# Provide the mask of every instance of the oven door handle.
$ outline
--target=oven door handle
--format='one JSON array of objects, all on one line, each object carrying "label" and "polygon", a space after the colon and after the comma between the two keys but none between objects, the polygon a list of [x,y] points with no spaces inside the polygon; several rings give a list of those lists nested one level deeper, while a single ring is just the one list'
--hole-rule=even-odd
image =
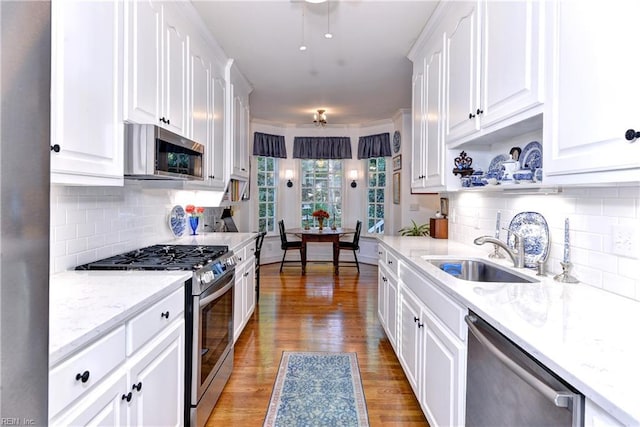
[{"label": "oven door handle", "polygon": [[234,286],[234,278],[232,275],[229,279],[229,283],[220,289],[210,295],[205,296],[203,299],[202,295],[199,300],[199,307],[207,306],[206,305],[215,300],[221,296]]},{"label": "oven door handle", "polygon": [[472,315],[466,315],[464,319],[468,326],[470,331],[478,340],[484,346],[496,357],[513,372],[532,387],[548,399],[552,401],[557,407],[566,408],[570,410],[575,406],[574,401],[577,397],[577,395],[568,391],[559,391],[555,390],[531,374],[523,368],[489,341],[477,327],[476,324],[477,318]]}]

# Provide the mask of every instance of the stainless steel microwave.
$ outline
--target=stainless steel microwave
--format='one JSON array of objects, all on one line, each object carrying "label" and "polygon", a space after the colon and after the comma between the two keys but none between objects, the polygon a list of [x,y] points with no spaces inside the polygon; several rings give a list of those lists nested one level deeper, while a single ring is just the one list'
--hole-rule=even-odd
[{"label": "stainless steel microwave", "polygon": [[135,124],[125,124],[125,178],[133,179],[178,180],[203,180],[203,167],[204,145],[188,139],[155,125]]}]

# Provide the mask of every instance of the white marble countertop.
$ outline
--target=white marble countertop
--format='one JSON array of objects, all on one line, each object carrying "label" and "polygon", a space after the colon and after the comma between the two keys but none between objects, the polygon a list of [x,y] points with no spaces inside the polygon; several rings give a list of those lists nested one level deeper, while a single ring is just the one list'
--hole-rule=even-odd
[{"label": "white marble countertop", "polygon": [[194,236],[186,235],[163,243],[171,244],[194,245],[228,245],[231,250],[235,250],[250,240],[254,239],[259,233],[235,232],[203,232]]},{"label": "white marble countertop", "polygon": [[86,345],[124,321],[147,305],[154,303],[184,285],[185,281],[191,277],[191,272],[181,271],[69,271],[52,275],[50,279],[49,366],[53,366],[78,349]]},{"label": "white marble countertop", "polygon": [[[103,334],[130,317],[145,305],[152,304],[181,286],[193,274],[189,271],[68,271],[50,276],[49,366],[53,366],[78,349],[88,344]],[[232,251],[257,237],[257,233],[203,233],[195,236],[185,236],[163,243],[189,245],[227,245]]]},{"label": "white marble countertop", "polygon": [[509,258],[498,261],[487,258],[493,245],[474,246],[422,237],[403,237],[383,236],[379,240],[405,257],[408,263],[422,272],[452,297],[475,312],[606,411],[625,424],[640,425],[640,394],[637,389],[640,382],[640,344],[634,328],[640,324],[640,303],[584,284],[564,284],[553,280],[552,276],[540,277],[531,269],[513,269],[541,281],[534,283],[516,284],[472,282],[456,279],[421,257],[476,257],[512,268]]}]

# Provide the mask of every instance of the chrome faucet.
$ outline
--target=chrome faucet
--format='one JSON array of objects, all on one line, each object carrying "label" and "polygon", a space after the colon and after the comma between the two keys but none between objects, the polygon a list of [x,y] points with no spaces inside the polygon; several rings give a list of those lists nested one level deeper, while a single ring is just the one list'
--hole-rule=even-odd
[{"label": "chrome faucet", "polygon": [[492,243],[500,247],[505,250],[513,262],[515,268],[524,268],[524,257],[525,253],[524,246],[524,237],[509,229],[503,228],[515,236],[515,250],[511,249],[505,242],[490,236],[480,236],[474,240],[474,244],[479,245],[487,243]]}]

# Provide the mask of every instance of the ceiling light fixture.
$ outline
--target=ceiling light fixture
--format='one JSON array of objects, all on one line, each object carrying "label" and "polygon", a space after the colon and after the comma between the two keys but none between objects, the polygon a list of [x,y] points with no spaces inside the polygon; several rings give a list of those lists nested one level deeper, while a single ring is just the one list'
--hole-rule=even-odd
[{"label": "ceiling light fixture", "polygon": [[327,31],[324,36],[325,38],[330,39],[333,37],[333,36],[330,30],[330,8],[329,1],[327,0]]},{"label": "ceiling light fixture", "polygon": [[316,114],[315,112],[314,115],[313,123],[317,126],[325,127],[327,124],[327,120],[326,116],[325,111],[324,109],[318,109]]},{"label": "ceiling light fixture", "polygon": [[300,52],[301,51],[306,51],[307,47],[305,43],[305,33],[304,29],[305,17],[305,6],[303,3],[302,12],[302,21],[301,30],[302,28],[301,35],[301,39],[302,41],[299,47]]},{"label": "ceiling light fixture", "polygon": [[310,3],[317,4],[322,3],[328,0],[305,0],[305,2]]}]

